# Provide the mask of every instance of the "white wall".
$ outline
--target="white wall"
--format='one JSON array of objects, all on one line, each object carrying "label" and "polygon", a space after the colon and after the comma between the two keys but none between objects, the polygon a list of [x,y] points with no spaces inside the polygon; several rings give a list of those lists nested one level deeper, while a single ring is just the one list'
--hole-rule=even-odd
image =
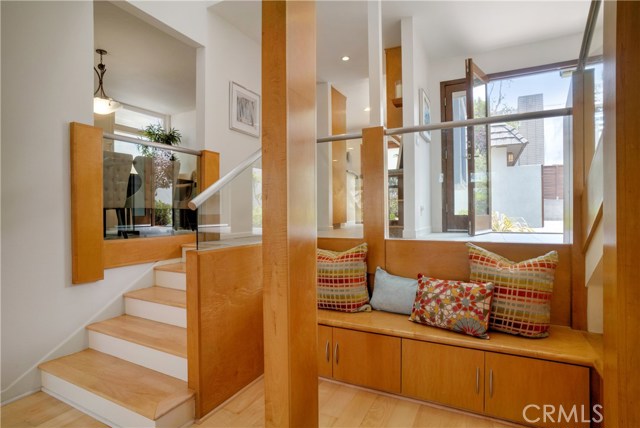
[{"label": "white wall", "polygon": [[260,139],[244,134],[229,129],[229,83],[233,81],[256,93],[261,94],[261,46],[222,18],[212,12],[208,12],[208,37],[206,47],[206,65],[204,110],[205,114],[205,137],[204,148],[218,152],[221,156],[221,176],[261,147]]},{"label": "white wall", "polygon": [[585,255],[585,275],[587,290],[587,330],[594,333],[603,333],[603,314],[604,310],[603,293],[604,278],[603,275],[603,258],[604,236],[604,230],[602,222],[600,222],[594,233],[591,241]]},{"label": "white wall", "polygon": [[[440,82],[465,77],[464,62],[465,58],[471,58],[487,73],[493,73],[576,59],[578,56],[582,38],[582,34],[577,34],[556,39],[483,53],[470,53],[464,56],[436,60],[432,60],[428,78],[429,82],[431,105],[431,115],[434,122],[441,122],[440,101]],[[442,231],[442,185],[438,179],[441,169],[441,143],[440,132],[432,132],[431,155],[431,186],[432,194],[431,219],[433,231],[438,232]]]},{"label": "white wall", "polygon": [[507,166],[507,147],[491,147],[491,177],[490,181],[492,200],[492,211],[501,213],[511,218],[523,218],[529,227],[538,228],[543,227],[542,210],[542,165],[523,165]]},{"label": "white wall", "polygon": [[[429,144],[416,133],[414,134],[404,134],[403,140],[404,198],[404,224],[403,237],[409,239],[419,237],[431,231],[431,216],[430,153]],[[403,18],[401,22],[402,54],[403,118],[403,126],[407,127],[419,125],[419,89],[424,89],[429,96],[428,78],[429,74],[429,62],[425,48],[414,27],[413,18]]]},{"label": "white wall", "polygon": [[10,385],[124,289],[149,266],[143,265],[109,271],[104,281],[71,287],[71,266],[69,122],[93,123],[92,107],[93,85],[93,2],[2,2],[2,121],[2,212],[1,216],[2,254],[2,401],[28,391],[34,385],[6,389]]}]

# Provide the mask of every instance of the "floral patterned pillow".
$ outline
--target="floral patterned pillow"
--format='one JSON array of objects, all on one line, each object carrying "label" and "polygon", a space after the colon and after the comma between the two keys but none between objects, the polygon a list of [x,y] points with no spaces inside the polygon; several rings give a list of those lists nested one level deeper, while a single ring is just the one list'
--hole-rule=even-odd
[{"label": "floral patterned pillow", "polygon": [[426,277],[421,274],[418,277],[418,286],[410,320],[414,322],[450,330],[489,340],[487,333],[494,287],[492,283],[479,283],[475,282],[467,283],[459,281],[437,279]]}]

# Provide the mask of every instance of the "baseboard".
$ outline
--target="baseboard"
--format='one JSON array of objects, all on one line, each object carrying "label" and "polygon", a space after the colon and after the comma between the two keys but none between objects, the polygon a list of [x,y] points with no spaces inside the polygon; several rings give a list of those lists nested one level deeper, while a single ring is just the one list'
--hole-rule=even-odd
[{"label": "baseboard", "polygon": [[[41,358],[7,387],[0,392],[2,399],[1,406],[13,400],[17,397],[22,396],[30,391],[36,391],[41,389],[40,373],[38,367],[41,363],[80,351],[88,347],[88,336],[85,329],[87,325],[124,314],[124,300],[123,295],[125,292],[154,285],[154,269],[155,264],[150,264],[148,268],[142,273],[127,287],[123,289],[90,318],[83,323],[57,346],[46,354]],[[10,397],[5,400],[6,396]]]}]

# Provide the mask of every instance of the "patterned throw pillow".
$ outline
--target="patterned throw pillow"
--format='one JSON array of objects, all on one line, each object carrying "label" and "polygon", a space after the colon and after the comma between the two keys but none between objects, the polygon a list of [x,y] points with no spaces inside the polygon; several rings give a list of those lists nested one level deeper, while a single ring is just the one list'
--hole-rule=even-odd
[{"label": "patterned throw pillow", "polygon": [[517,335],[534,338],[547,337],[550,323],[550,303],[552,295],[555,271],[558,261],[558,255],[556,251],[552,251],[542,256],[517,263],[468,242],[470,267],[470,277],[471,281],[493,282],[495,286],[490,326],[494,330]]},{"label": "patterned throw pillow", "polygon": [[442,280],[425,277],[421,273],[418,277],[418,286],[410,320],[419,323],[463,333],[480,338],[490,339],[487,333],[494,285],[490,283],[468,283],[450,280]]},{"label": "patterned throw pillow", "polygon": [[346,312],[370,311],[366,266],[367,244],[364,243],[344,252],[336,252],[327,250],[317,249],[317,304],[319,309],[329,309]]}]

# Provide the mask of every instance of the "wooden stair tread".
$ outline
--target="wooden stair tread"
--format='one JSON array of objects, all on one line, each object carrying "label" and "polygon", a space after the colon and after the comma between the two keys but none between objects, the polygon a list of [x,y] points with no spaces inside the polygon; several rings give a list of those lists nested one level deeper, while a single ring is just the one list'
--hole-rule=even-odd
[{"label": "wooden stair tread", "polygon": [[186,308],[186,291],[156,286],[153,287],[145,288],[132,291],[125,293],[123,297],[146,301],[181,308]]},{"label": "wooden stair tread", "polygon": [[187,387],[187,383],[172,377],[91,349],[83,351],[47,362],[40,365],[40,369],[106,399],[116,403],[149,419],[156,420],[170,411],[193,397],[195,393]]},{"label": "wooden stair tread", "polygon": [[186,263],[182,262],[178,262],[178,263],[167,264],[154,267],[154,270],[160,271],[164,271],[182,273],[186,273]]},{"label": "wooden stair tread", "polygon": [[186,329],[172,325],[162,323],[128,315],[124,315],[110,319],[89,325],[86,329],[114,337],[184,358],[187,358],[187,336]]}]

